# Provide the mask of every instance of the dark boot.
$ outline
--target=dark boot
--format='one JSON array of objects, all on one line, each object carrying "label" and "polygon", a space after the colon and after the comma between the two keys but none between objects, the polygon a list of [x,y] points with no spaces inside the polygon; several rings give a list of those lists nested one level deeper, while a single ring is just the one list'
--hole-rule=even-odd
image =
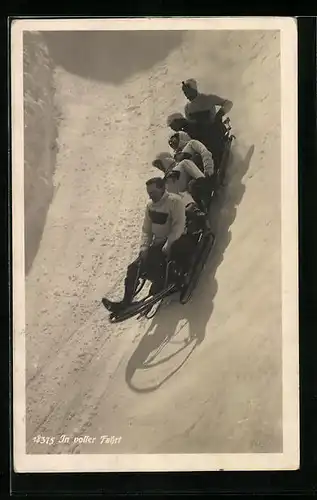
[{"label": "dark boot", "polygon": [[102,303],[107,310],[112,313],[117,313],[124,309],[125,308],[124,301],[119,302],[115,302],[110,300],[105,297],[102,299]]},{"label": "dark boot", "polygon": [[160,282],[152,282],[152,283],[149,290],[149,295],[152,296],[153,296],[159,293],[163,288],[162,281]]},{"label": "dark boot", "polygon": [[159,293],[163,290],[165,283],[165,274],[163,274],[165,270],[165,266],[161,265],[160,267],[159,265],[159,272],[157,276],[152,280],[152,283],[149,290],[149,295],[154,295]]},{"label": "dark boot", "polygon": [[210,223],[207,217],[205,220],[204,236],[214,236],[212,231]]},{"label": "dark boot", "polygon": [[122,301],[116,302],[110,300],[106,298],[106,297],[102,299],[102,303],[107,310],[113,313],[117,313],[127,308],[132,302],[139,270],[139,263],[135,262],[130,264],[128,268],[127,275],[125,281],[125,289],[124,296]]}]

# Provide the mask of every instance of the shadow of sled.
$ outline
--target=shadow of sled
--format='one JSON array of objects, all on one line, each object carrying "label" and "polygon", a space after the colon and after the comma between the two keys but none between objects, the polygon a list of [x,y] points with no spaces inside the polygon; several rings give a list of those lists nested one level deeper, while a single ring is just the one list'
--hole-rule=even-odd
[{"label": "shadow of sled", "polygon": [[[236,218],[237,208],[243,197],[246,188],[242,181],[248,170],[254,151],[254,146],[251,146],[243,159],[237,154],[235,145],[232,150],[227,170],[227,180],[226,185],[218,194],[212,205],[211,222],[213,229],[216,234],[216,241],[200,279],[199,284],[190,301],[185,305],[180,305],[178,301],[160,309],[151,322],[145,334],[128,362],[125,378],[127,384],[133,392],[144,393],[152,392],[158,389],[182,368],[194,351],[196,347],[202,343],[205,337],[207,325],[213,311],[213,301],[218,289],[216,274],[217,270],[224,258],[224,254],[230,243],[231,239],[230,227]],[[163,365],[185,351],[185,355],[178,365],[174,368],[158,382],[140,388],[134,381],[136,374],[142,370],[148,370]],[[180,346],[174,352],[170,352],[157,361],[157,359],[165,349],[171,350],[172,344]],[[188,336],[182,340],[177,340],[178,335],[183,332],[185,327],[188,329]],[[180,322],[184,323],[179,327]]]}]

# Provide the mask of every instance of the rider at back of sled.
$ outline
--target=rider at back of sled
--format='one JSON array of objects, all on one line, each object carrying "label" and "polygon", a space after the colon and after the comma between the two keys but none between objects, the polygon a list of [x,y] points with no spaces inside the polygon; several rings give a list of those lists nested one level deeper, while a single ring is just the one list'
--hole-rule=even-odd
[{"label": "rider at back of sled", "polygon": [[[226,130],[221,118],[230,111],[233,105],[231,101],[213,94],[205,94],[198,92],[197,83],[194,79],[190,79],[182,83],[182,90],[188,101],[185,107],[185,117],[179,113],[174,113],[167,118],[167,123],[170,128],[176,132],[181,131],[187,132],[192,139],[196,139],[204,144],[207,148],[212,153],[216,171],[220,168],[223,153],[225,145],[224,139]],[[217,113],[216,106],[220,107]]]},{"label": "rider at back of sled", "polygon": [[125,288],[123,300],[119,302],[113,302],[106,298],[102,299],[103,305],[111,312],[116,314],[125,309],[133,302],[134,295],[139,277],[144,276],[152,282],[150,294],[154,295],[165,287],[166,267],[168,261],[173,261],[176,265],[177,276],[183,275],[188,271],[195,251],[196,241],[191,233],[196,231],[187,230],[190,226],[205,228],[205,215],[199,211],[194,203],[187,204],[182,196],[166,191],[165,180],[159,177],[149,179],[146,183],[147,190],[150,200],[146,207],[142,229],[142,240],[139,255],[128,267],[125,282]]}]

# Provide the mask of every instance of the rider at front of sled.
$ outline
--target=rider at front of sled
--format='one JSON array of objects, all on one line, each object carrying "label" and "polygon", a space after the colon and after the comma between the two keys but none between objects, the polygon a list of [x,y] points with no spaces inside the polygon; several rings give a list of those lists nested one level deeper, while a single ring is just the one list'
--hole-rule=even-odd
[{"label": "rider at front of sled", "polygon": [[[147,191],[151,199],[147,206],[143,226],[143,236],[140,254],[137,259],[128,266],[125,282],[125,292],[122,302],[113,302],[106,298],[102,299],[103,304],[110,312],[110,322],[118,322],[138,315],[149,317],[156,312],[164,299],[171,294],[178,293],[180,302],[184,305],[189,299],[214,241],[214,237],[205,223],[206,218],[193,201],[187,203],[182,196],[166,191],[164,178],[151,178],[147,183]],[[151,284],[148,294],[142,298],[138,298],[148,280]]]}]

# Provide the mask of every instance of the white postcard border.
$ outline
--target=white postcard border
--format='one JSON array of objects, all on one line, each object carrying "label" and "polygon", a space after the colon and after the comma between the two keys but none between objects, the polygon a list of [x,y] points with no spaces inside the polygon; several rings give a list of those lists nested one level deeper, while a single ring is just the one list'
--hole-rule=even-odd
[{"label": "white postcard border", "polygon": [[[14,471],[19,472],[92,472],[121,471],[181,471],[204,470],[264,470],[297,469],[299,465],[299,385],[298,312],[298,248],[297,151],[297,32],[296,21],[291,18],[248,17],[244,18],[165,18],[123,19],[65,19],[61,20],[41,19],[19,19],[13,22],[11,31],[12,91],[12,190],[13,316],[13,389]],[[68,30],[176,30],[281,30],[281,61],[282,125],[281,129],[282,161],[281,197],[282,201],[282,288],[283,298],[282,313],[283,335],[283,454],[184,454],[170,455],[162,454],[104,455],[100,454],[80,455],[27,455],[25,440],[25,288],[24,273],[24,219],[23,102],[23,31]]]}]

